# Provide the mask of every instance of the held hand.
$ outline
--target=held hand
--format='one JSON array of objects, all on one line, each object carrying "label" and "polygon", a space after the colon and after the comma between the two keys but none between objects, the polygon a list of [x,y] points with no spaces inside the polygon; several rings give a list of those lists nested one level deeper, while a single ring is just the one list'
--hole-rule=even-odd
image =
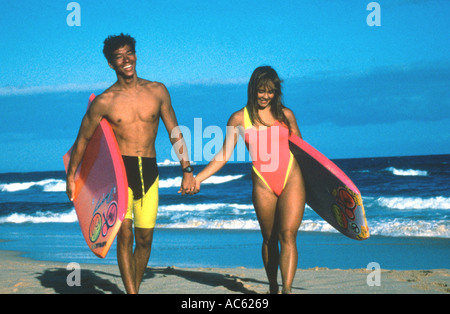
[{"label": "held hand", "polygon": [[192,174],[193,173],[185,173],[183,176],[183,177],[180,189],[178,192],[179,193],[183,194],[181,195],[189,194],[191,195],[196,193],[195,190],[196,185],[196,181]]},{"label": "held hand", "polygon": [[186,189],[184,194],[183,192],[183,188],[181,187],[178,192],[178,193],[182,193],[182,195],[187,194],[193,195],[198,193],[200,190],[201,181],[200,181],[195,178],[194,177],[195,185],[193,189],[189,194]]},{"label": "held hand", "polygon": [[195,183],[196,181],[195,187],[194,194],[198,193],[200,190],[201,181],[196,178],[195,179]]}]

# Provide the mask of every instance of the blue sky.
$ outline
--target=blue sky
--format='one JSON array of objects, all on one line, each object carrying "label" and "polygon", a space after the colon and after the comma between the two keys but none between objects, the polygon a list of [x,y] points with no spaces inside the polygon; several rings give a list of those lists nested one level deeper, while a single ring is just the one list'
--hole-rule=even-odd
[{"label": "blue sky", "polygon": [[[224,125],[229,115],[243,106],[246,100],[246,84],[253,70],[260,65],[272,65],[284,80],[285,104],[295,112],[305,139],[331,158],[340,158],[450,153],[450,92],[450,44],[448,38],[450,1],[421,0],[377,1],[381,9],[381,26],[367,26],[368,1],[358,0],[278,1],[262,0],[218,1],[214,0],[126,1],[79,1],[81,26],[68,27],[66,19],[71,12],[65,9],[70,1],[1,1],[0,26],[2,30],[0,92],[0,171],[62,170],[61,155],[72,145],[90,92],[99,92],[116,81],[102,54],[103,41],[109,34],[128,33],[137,39],[138,76],[162,82],[168,86],[180,124],[192,127],[194,118],[202,116],[204,126],[213,124]],[[165,133],[158,137],[158,159],[170,158],[170,146]],[[36,157],[36,152],[45,152],[45,158]]]}]

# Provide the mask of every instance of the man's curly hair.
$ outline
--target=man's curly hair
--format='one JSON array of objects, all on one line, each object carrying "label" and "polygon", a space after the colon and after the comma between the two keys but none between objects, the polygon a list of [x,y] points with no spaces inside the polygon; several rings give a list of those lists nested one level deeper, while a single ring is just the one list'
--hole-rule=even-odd
[{"label": "man's curly hair", "polygon": [[110,64],[113,60],[113,52],[118,49],[126,45],[129,45],[132,50],[135,51],[136,40],[132,37],[130,35],[121,33],[120,35],[112,35],[107,37],[104,42],[103,54]]}]

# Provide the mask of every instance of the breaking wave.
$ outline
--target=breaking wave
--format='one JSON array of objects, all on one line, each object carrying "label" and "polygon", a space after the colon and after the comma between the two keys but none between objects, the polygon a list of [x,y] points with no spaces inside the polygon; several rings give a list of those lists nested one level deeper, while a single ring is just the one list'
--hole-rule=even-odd
[{"label": "breaking wave", "polygon": [[394,175],[399,176],[428,176],[428,171],[423,170],[407,169],[406,170],[402,169],[398,169],[393,167],[389,167],[389,168],[385,169],[390,172]]}]

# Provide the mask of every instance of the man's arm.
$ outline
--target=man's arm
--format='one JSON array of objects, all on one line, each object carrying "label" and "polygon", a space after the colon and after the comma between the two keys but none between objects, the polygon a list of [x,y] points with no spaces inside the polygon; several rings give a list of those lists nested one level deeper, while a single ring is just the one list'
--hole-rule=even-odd
[{"label": "man's arm", "polygon": [[[180,162],[182,169],[187,168],[190,164],[188,151],[183,135],[180,130],[178,124],[174,110],[171,103],[170,95],[165,86],[161,84],[161,97],[162,101],[161,106],[161,118],[164,124],[169,135],[169,138],[176,154]],[[181,185],[181,194],[190,194],[194,192],[195,188],[195,181],[192,171],[191,173],[183,172],[183,177]]]},{"label": "man's arm", "polygon": [[76,190],[74,178],[76,172],[81,162],[87,146],[96,129],[104,115],[102,112],[104,108],[101,101],[97,98],[95,98],[82,120],[82,122],[75,142],[73,146],[67,172],[66,187],[66,192],[70,200],[73,201],[76,195]]}]

